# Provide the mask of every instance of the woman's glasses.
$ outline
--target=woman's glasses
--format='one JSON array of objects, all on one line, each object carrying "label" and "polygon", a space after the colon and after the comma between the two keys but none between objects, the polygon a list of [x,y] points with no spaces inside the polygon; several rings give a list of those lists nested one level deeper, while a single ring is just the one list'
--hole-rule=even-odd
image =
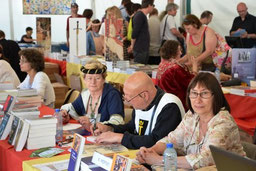
[{"label": "woman's glasses", "polygon": [[206,91],[198,93],[199,92],[194,91],[190,91],[189,96],[191,99],[195,99],[199,96],[202,98],[206,99],[210,98],[213,94],[212,92]]}]

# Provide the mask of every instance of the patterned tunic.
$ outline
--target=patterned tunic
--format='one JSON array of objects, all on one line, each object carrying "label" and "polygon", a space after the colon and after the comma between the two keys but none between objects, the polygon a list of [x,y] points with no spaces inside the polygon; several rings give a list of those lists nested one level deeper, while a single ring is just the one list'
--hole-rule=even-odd
[{"label": "patterned tunic", "polygon": [[188,111],[184,118],[177,128],[173,131],[169,133],[168,137],[163,138],[158,142],[166,143],[170,142],[173,143],[178,155],[183,155],[191,166],[195,169],[207,166],[213,165],[214,163],[209,147],[209,145],[213,145],[239,154],[245,156],[245,153],[241,144],[240,139],[238,128],[234,120],[227,110],[221,110],[218,114],[213,117],[208,123],[208,129],[204,137],[199,142],[199,115],[195,113],[194,115],[191,111]]}]

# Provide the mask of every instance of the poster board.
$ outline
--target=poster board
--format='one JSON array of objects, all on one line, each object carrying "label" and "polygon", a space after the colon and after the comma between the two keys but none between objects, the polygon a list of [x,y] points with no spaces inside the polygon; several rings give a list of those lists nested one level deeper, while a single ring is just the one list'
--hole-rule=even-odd
[{"label": "poster board", "polygon": [[74,0],[50,0],[52,1],[46,0],[23,0],[23,14],[48,14],[57,15],[67,15],[71,14],[71,3],[76,1]]},{"label": "poster board", "polygon": [[36,20],[36,32],[37,42],[39,46],[40,44],[41,49],[45,54],[49,54],[51,51],[51,18],[45,18],[37,17]]},{"label": "poster board", "polygon": [[123,44],[124,34],[124,23],[123,19],[109,18],[111,19],[105,19],[105,52],[106,50],[105,55],[106,60],[113,61],[120,60],[124,60],[125,56],[126,49],[125,49]]},{"label": "poster board", "polygon": [[86,22],[85,18],[70,18],[69,21],[69,36],[70,54],[72,56],[79,56],[86,55]]},{"label": "poster board", "polygon": [[246,49],[248,48],[235,48],[233,49],[232,50],[232,74],[233,78],[238,78],[242,81],[247,83],[249,85],[250,80],[256,79],[255,78],[256,70],[255,66],[256,60],[256,48]]}]

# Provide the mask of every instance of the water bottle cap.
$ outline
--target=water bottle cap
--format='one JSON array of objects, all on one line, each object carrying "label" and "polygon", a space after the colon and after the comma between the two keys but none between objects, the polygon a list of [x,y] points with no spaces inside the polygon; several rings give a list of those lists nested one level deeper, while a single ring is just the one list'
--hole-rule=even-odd
[{"label": "water bottle cap", "polygon": [[55,109],[55,112],[60,112],[60,109]]},{"label": "water bottle cap", "polygon": [[165,147],[169,148],[173,148],[173,144],[171,143],[169,143],[165,145],[167,146]]}]

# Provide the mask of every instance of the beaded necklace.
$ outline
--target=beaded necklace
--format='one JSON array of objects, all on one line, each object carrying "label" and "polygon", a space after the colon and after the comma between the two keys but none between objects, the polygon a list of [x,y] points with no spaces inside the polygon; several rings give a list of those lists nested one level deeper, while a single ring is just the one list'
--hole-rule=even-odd
[{"label": "beaded necklace", "polygon": [[90,98],[89,108],[90,106],[91,114],[90,115],[91,119],[95,118],[95,111],[99,101],[100,97],[98,99],[93,108],[92,105],[92,97],[91,94],[89,98]]}]

